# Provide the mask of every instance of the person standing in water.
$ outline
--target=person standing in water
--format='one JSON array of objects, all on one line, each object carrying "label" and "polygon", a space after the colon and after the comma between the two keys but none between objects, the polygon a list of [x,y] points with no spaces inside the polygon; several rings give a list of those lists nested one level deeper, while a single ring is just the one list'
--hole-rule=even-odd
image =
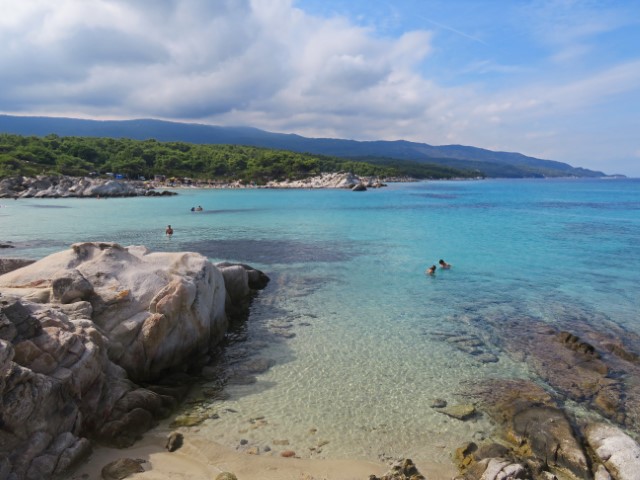
[{"label": "person standing in water", "polygon": [[173,233],[173,229],[172,229],[171,225],[168,225],[165,231],[166,236],[171,237]]},{"label": "person standing in water", "polygon": [[436,267],[437,266],[433,265],[427,269],[425,273],[428,275],[433,276],[435,276],[436,268]]}]

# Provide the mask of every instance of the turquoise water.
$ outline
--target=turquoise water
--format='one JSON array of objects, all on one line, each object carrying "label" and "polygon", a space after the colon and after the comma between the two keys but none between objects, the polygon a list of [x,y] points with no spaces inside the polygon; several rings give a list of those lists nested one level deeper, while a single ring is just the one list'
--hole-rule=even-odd
[{"label": "turquoise water", "polygon": [[[217,260],[246,262],[266,272],[273,280],[253,303],[250,322],[235,329],[221,363],[229,379],[222,394],[202,408],[219,415],[199,426],[200,433],[236,448],[244,438],[250,446],[294,449],[300,456],[378,458],[392,454],[445,462],[462,441],[491,436],[492,425],[483,415],[466,423],[451,419],[430,407],[435,398],[463,404],[466,386],[487,377],[531,377],[527,366],[503,354],[496,339],[510,333],[495,327],[501,318],[529,317],[570,328],[573,321],[612,322],[640,334],[640,180],[508,180],[410,183],[359,193],[331,190],[182,190],[173,198],[0,200],[0,241],[13,241],[17,248],[0,250],[2,256],[40,257],[80,241],[96,240],[145,245],[154,250],[195,250]],[[477,352],[462,351],[451,340],[463,334],[480,342]],[[428,278],[423,271],[442,257],[454,267]],[[257,358],[272,365],[268,370],[255,368]],[[163,235],[167,223],[176,231],[171,239]],[[189,208],[201,204],[206,211],[192,214]],[[274,440],[287,440],[288,447],[275,446]]]}]

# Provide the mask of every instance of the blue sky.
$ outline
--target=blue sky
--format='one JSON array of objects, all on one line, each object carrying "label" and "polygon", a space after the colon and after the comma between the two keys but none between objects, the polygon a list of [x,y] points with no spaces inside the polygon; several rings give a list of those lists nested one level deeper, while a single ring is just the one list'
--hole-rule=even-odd
[{"label": "blue sky", "polygon": [[88,118],[153,118],[220,125],[247,125],[271,131],[362,140],[403,139],[438,145],[463,144],[557,160],[614,174],[640,175],[640,2],[595,0],[399,0],[395,1],[349,0],[0,0],[0,113],[58,115]]}]

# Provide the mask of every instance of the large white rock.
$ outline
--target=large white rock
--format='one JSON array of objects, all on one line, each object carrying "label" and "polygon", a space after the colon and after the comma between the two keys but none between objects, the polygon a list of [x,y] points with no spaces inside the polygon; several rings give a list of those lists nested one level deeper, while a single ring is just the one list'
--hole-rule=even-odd
[{"label": "large white rock", "polygon": [[637,480],[640,476],[640,445],[620,429],[612,425],[601,423],[595,423],[587,426],[585,430],[585,438],[595,453],[598,458],[615,480]]},{"label": "large white rock", "polygon": [[222,273],[205,257],[196,253],[149,252],[145,247],[123,247],[114,243],[81,243],[72,245],[71,249],[51,255],[33,264],[0,276],[0,290],[39,303],[70,303],[86,301],[91,304],[92,312],[91,319],[109,340],[109,357],[125,369],[131,379],[138,381],[153,379],[165,370],[207,353],[211,345],[223,336],[227,326],[225,311],[225,287]]},{"label": "large white rock", "polygon": [[[152,253],[143,247],[123,247],[114,243],[79,243],[69,249],[0,276],[0,464],[0,479],[39,479],[62,478],[73,463],[87,456],[91,448],[89,439],[120,447],[129,446],[159,418],[168,415],[182,396],[183,386],[175,383],[141,388],[130,380],[154,382],[166,371],[198,365],[199,361],[224,334],[227,324],[225,298],[243,305],[251,291],[266,287],[268,276],[246,265],[220,264],[226,275],[198,253]],[[225,286],[225,276],[229,283],[229,295]]]}]

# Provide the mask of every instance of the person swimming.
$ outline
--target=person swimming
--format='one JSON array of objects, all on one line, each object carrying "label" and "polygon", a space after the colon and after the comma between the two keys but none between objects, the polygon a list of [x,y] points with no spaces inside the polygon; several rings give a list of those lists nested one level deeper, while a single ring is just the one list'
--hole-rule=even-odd
[{"label": "person swimming", "polygon": [[436,265],[432,265],[432,266],[428,268],[425,272],[427,275],[434,276],[436,271]]},{"label": "person swimming", "polygon": [[446,262],[442,259],[440,259],[439,262],[440,267],[443,269],[450,269],[452,265]]}]

